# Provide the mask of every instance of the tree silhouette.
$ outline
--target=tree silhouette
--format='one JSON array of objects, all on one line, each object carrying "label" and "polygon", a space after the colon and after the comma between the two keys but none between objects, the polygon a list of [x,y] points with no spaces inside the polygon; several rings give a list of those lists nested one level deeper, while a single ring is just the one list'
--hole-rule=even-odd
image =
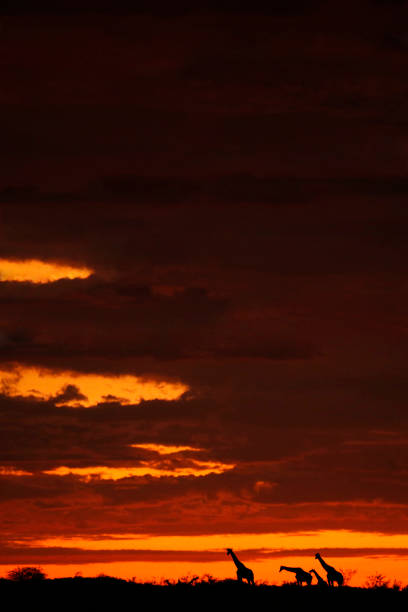
[{"label": "tree silhouette", "polygon": [[18,567],[13,569],[8,572],[7,576],[9,580],[18,581],[40,580],[44,580],[47,576],[41,567],[34,567],[27,566],[23,567]]},{"label": "tree silhouette", "polygon": [[339,568],[340,571],[343,575],[344,582],[342,583],[345,585],[350,585],[350,583],[353,577],[357,572],[357,570],[355,569],[347,569]]},{"label": "tree silhouette", "polygon": [[384,589],[388,588],[390,580],[387,580],[385,576],[379,573],[376,574],[368,576],[364,586],[367,588],[375,589],[379,589],[380,588]]}]

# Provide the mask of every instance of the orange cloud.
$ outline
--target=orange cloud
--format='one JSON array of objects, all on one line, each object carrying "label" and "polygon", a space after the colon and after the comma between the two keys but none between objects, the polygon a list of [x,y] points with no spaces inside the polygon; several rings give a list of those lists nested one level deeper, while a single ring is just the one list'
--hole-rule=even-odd
[{"label": "orange cloud", "polygon": [[135,448],[139,448],[155,452],[161,455],[165,455],[178,453],[186,451],[194,451],[198,452],[202,450],[202,449],[194,447],[188,446],[177,446],[158,444],[132,444],[131,447]]},{"label": "orange cloud", "polygon": [[17,469],[12,467],[0,466],[0,476],[27,476],[31,475],[31,472],[29,472],[22,470]]},{"label": "orange cloud", "polygon": [[158,477],[205,476],[211,474],[220,474],[235,467],[235,464],[225,464],[217,462],[201,461],[194,461],[189,463],[189,466],[175,467],[171,469],[162,468],[151,465],[147,462],[142,462],[142,464],[136,467],[123,467],[95,466],[80,468],[73,468],[65,466],[61,466],[52,470],[45,471],[46,474],[59,476],[74,475],[79,476],[81,480],[88,482],[94,478],[98,478],[102,480],[119,480],[124,478],[149,476]]},{"label": "orange cloud", "polygon": [[94,271],[85,267],[76,267],[55,263],[46,262],[34,259],[17,261],[4,259],[0,259],[0,281],[6,281],[29,282],[40,284],[54,282],[61,279],[65,279],[88,278]]},{"label": "orange cloud", "polygon": [[51,370],[16,365],[13,369],[0,371],[1,391],[10,396],[36,397],[43,400],[54,399],[57,406],[88,407],[110,399],[115,399],[123,403],[137,403],[143,400],[151,400],[155,399],[174,400],[179,398],[189,388],[183,384],[146,379],[130,375],[108,376],[110,375],[82,374],[67,371],[59,372]]}]

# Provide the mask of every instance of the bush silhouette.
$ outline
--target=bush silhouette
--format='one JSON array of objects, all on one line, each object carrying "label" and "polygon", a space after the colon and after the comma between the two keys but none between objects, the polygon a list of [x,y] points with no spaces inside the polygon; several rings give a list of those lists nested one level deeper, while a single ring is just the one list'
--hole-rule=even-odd
[{"label": "bush silhouette", "polygon": [[47,576],[41,567],[34,567],[27,566],[23,567],[18,567],[13,569],[8,572],[7,576],[9,580],[16,581],[42,580],[44,580]]}]

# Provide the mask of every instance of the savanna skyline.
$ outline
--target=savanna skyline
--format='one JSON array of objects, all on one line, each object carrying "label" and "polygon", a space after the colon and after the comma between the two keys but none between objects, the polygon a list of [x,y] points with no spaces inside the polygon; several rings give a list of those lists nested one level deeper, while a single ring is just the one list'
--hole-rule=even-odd
[{"label": "savanna skyline", "polygon": [[408,585],[408,444],[407,121],[405,76],[408,61],[407,4],[401,0],[253,2],[238,7],[231,2],[163,3],[62,0],[58,8],[46,1],[0,8],[1,91],[0,260],[0,577],[18,565],[41,565],[50,577],[105,574],[143,580],[210,574],[218,578],[235,577],[235,567],[224,551],[230,546],[258,579],[278,584],[291,578],[278,573],[280,564],[319,570],[317,551],[338,569],[355,571],[350,584],[359,585],[377,572]]}]

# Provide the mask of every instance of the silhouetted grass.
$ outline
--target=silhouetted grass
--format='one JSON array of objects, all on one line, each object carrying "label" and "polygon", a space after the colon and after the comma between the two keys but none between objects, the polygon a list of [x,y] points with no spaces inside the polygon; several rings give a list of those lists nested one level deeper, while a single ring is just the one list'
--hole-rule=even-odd
[{"label": "silhouetted grass", "polygon": [[299,587],[293,584],[278,586],[260,584],[253,586],[238,583],[234,580],[216,580],[211,577],[198,578],[189,584],[187,579],[159,584],[124,580],[107,576],[93,578],[84,578],[80,577],[18,582],[0,578],[0,595],[3,601],[14,602],[17,607],[24,610],[38,607],[42,610],[56,610],[64,608],[95,610],[152,609],[163,607],[167,609],[187,608],[192,609],[224,609],[225,605],[232,606],[238,609],[256,610],[277,609],[315,610],[323,606],[348,612],[352,609],[368,609],[375,606],[404,607],[408,604],[408,588],[401,589],[384,586],[368,588],[346,587],[339,588]]}]

